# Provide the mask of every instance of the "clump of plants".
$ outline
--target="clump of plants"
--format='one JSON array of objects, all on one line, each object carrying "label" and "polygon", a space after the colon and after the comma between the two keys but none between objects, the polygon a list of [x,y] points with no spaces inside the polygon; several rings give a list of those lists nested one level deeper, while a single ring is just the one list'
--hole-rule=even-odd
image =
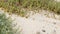
[{"label": "clump of plants", "polygon": [[0,14],[0,34],[15,34],[17,32],[13,29],[12,22],[11,18],[8,17],[8,19],[5,14]]},{"label": "clump of plants", "polygon": [[[21,15],[25,15],[26,12],[22,11],[21,12],[22,8],[26,9],[25,8],[33,10],[34,10],[38,9],[36,10],[40,9],[49,10],[54,12],[55,13],[60,14],[60,2],[56,2],[55,0],[0,0],[0,7],[2,7],[6,9],[6,13],[7,12],[11,14],[13,13],[16,14]],[[23,13],[22,14],[22,12],[23,12]]]},{"label": "clump of plants", "polygon": [[[6,13],[7,12],[10,14],[14,13],[15,14],[21,15],[21,14],[25,14],[25,12],[23,11],[21,11],[21,6],[20,8],[19,0],[0,0],[0,7],[4,8]],[[24,13],[22,13],[22,12],[23,12]]]},{"label": "clump of plants", "polygon": [[20,0],[20,3],[22,7],[32,9],[38,9],[36,10],[40,9],[49,10],[54,12],[55,13],[60,14],[60,2],[56,2],[55,0]]}]

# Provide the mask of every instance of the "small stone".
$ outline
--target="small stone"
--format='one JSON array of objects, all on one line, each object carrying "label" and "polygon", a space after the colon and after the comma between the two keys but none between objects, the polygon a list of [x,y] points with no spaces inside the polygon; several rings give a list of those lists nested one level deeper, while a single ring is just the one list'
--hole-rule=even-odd
[{"label": "small stone", "polygon": [[47,31],[43,30],[41,31],[45,32]]},{"label": "small stone", "polygon": [[56,22],[52,23],[55,24],[56,24]]},{"label": "small stone", "polygon": [[40,34],[40,32],[36,32],[36,34]]}]

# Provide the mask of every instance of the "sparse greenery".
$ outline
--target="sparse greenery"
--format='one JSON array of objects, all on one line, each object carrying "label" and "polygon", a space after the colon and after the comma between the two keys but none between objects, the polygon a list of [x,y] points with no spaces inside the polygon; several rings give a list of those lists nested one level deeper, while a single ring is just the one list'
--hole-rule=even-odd
[{"label": "sparse greenery", "polygon": [[12,21],[9,17],[7,18],[5,14],[0,14],[0,34],[15,34],[16,30],[15,32],[12,26]]},{"label": "sparse greenery", "polygon": [[40,9],[49,10],[54,12],[58,14],[60,14],[60,2],[57,2],[53,0],[0,0],[0,7],[2,7],[6,9],[6,11],[10,13],[10,14],[13,13],[17,14],[22,15],[24,16],[26,12],[22,11],[25,13],[20,13],[22,12],[21,9],[22,8],[33,9],[31,10]]},{"label": "sparse greenery", "polygon": [[[21,8],[19,2],[18,4],[18,0],[0,0],[0,7],[4,8],[6,11],[7,13],[8,11],[11,15],[12,13],[20,15],[23,14],[20,12],[22,12],[20,8]],[[20,13],[21,13],[22,14],[20,14]],[[24,14],[25,14],[25,13],[24,12]]]}]

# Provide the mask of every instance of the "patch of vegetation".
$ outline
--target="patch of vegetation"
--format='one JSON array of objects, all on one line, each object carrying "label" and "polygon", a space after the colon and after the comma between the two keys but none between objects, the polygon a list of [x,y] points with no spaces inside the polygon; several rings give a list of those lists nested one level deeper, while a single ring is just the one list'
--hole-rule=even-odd
[{"label": "patch of vegetation", "polygon": [[0,7],[2,7],[6,9],[6,11],[10,13],[10,14],[14,13],[20,15],[22,14],[23,16],[27,13],[24,11],[23,12],[25,13],[21,13],[22,11],[21,12],[22,9],[20,8],[25,8],[34,10],[39,9],[49,10],[54,12],[58,14],[60,14],[60,2],[56,2],[55,0],[0,0]]},{"label": "patch of vegetation", "polygon": [[14,30],[12,25],[12,21],[9,17],[7,18],[5,14],[0,14],[0,34],[15,34],[17,32],[15,31]]},{"label": "patch of vegetation", "polygon": [[[24,11],[21,11],[21,6],[20,8],[19,0],[0,0],[0,7],[4,8],[6,11],[7,12],[11,14],[13,13],[16,14],[20,15],[23,13],[20,13]],[[25,14],[24,12],[23,14]],[[24,15],[22,15],[22,16],[23,16]]]}]

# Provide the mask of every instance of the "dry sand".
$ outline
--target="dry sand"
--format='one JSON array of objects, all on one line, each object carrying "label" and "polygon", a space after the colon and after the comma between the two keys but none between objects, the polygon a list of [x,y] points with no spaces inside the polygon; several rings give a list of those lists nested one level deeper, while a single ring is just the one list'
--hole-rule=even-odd
[{"label": "dry sand", "polygon": [[[60,34],[60,20],[57,18],[59,18],[58,14],[57,17],[52,15],[56,15],[55,14],[47,12],[46,13],[44,9],[43,12],[39,13],[35,13],[33,16],[32,14],[27,18],[23,17],[14,15],[14,14],[10,17],[15,18],[15,21],[18,25],[21,30],[22,27],[21,34]],[[47,15],[47,16],[46,17],[46,15]]]},{"label": "dry sand", "polygon": [[[14,21],[13,24],[17,24],[18,25],[14,27],[14,29],[19,28],[18,32],[19,30],[20,32],[20,34],[60,34],[60,18],[59,20],[60,16],[55,14],[51,12],[51,13],[47,11],[43,10],[39,13],[34,13],[33,15],[32,10],[30,13],[28,18],[23,17],[15,15],[16,14],[12,14],[11,17]],[[6,12],[7,18],[9,16]],[[0,12],[1,12],[1,11],[0,10]]]}]

